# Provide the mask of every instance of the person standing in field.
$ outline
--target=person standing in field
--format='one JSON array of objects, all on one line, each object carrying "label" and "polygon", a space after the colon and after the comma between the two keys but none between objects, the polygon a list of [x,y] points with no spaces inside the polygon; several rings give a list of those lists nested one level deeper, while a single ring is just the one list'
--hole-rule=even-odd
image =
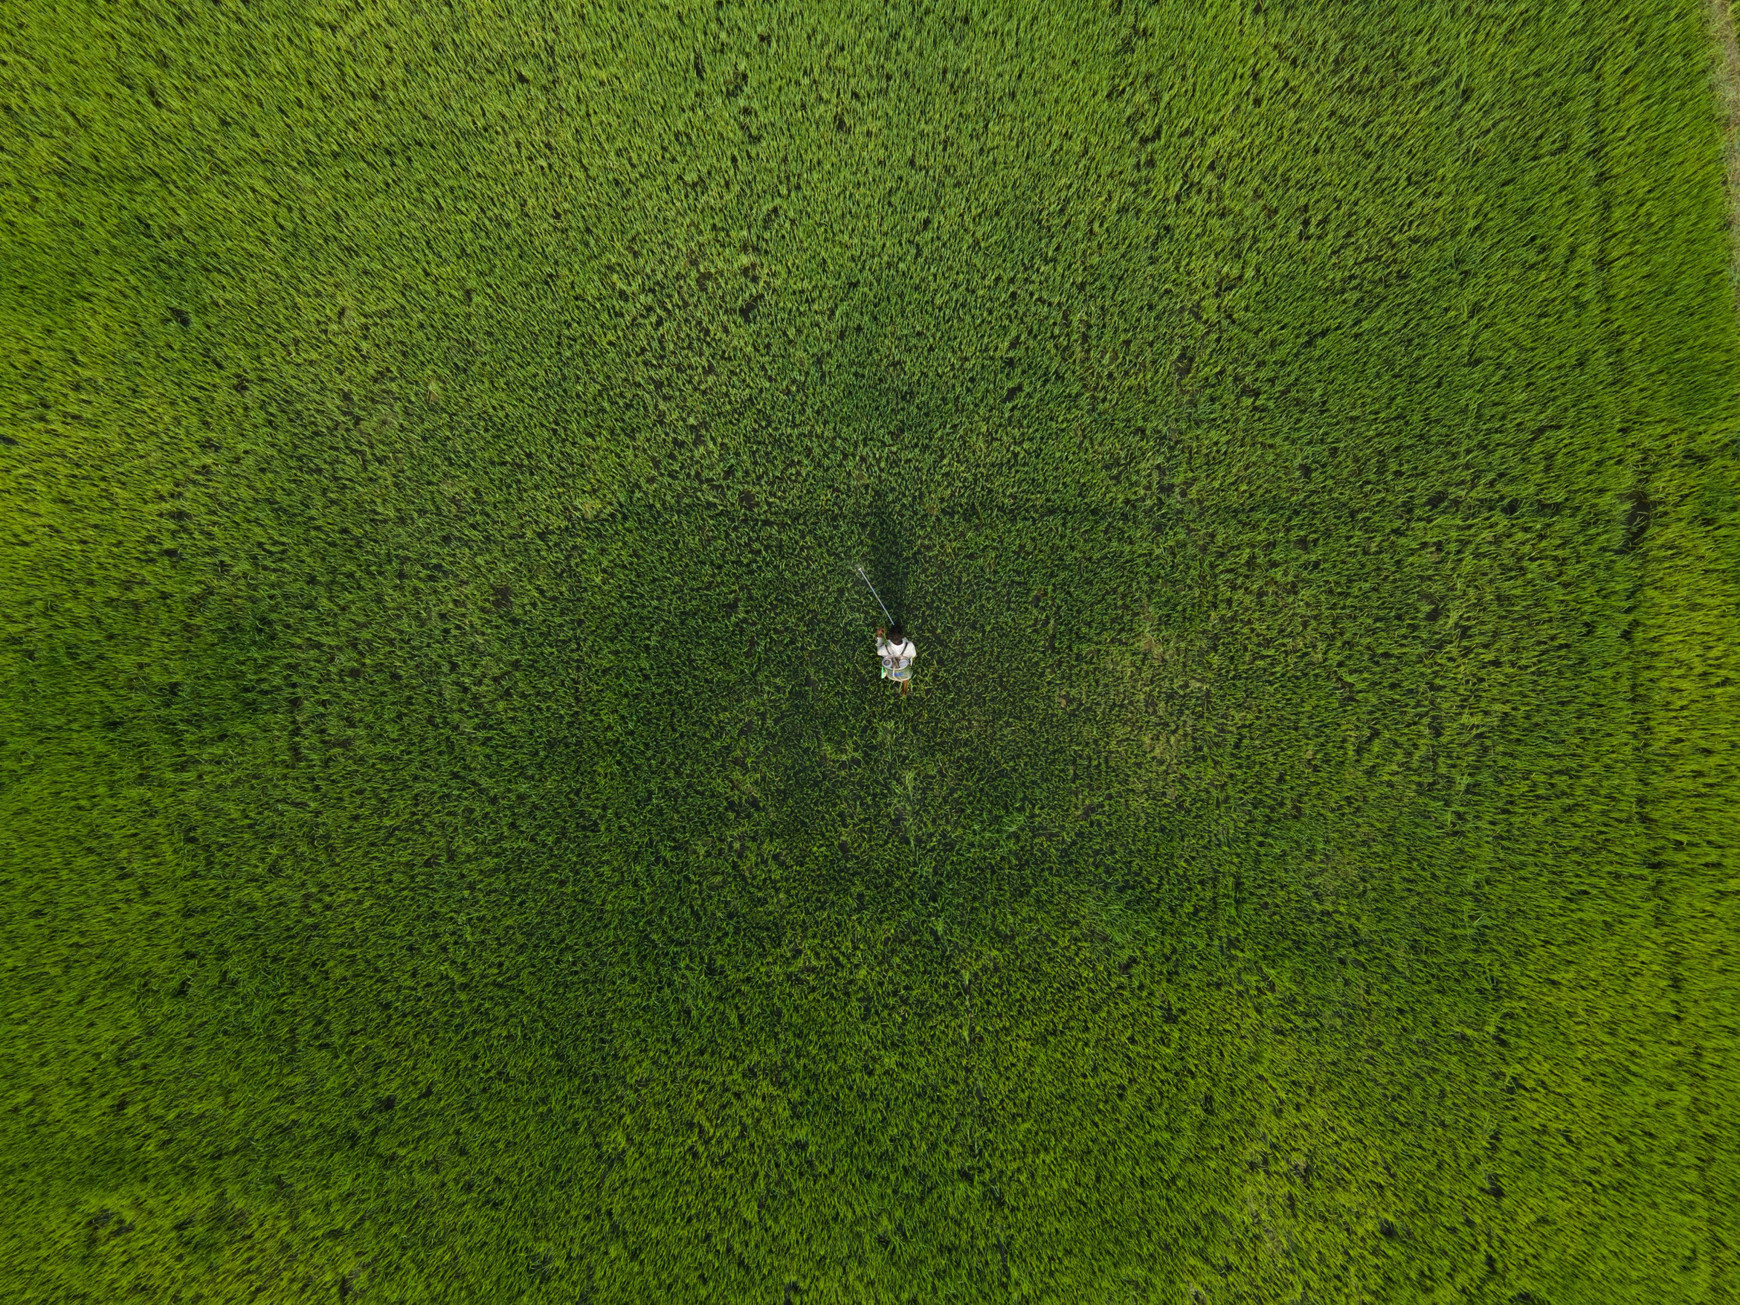
[{"label": "person standing in field", "polygon": [[897,623],[888,631],[880,627],[876,630],[876,648],[882,663],[881,676],[898,684],[901,696],[909,696],[911,691],[912,664],[916,656],[916,647],[910,639],[906,638],[902,625]]}]

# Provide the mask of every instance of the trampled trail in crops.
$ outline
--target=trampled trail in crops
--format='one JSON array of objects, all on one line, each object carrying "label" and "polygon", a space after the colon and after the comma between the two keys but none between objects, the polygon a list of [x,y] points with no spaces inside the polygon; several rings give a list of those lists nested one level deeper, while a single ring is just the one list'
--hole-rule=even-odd
[{"label": "trampled trail in crops", "polygon": [[1740,297],[1740,44],[1729,0],[1706,0],[1706,12],[1713,39],[1712,79],[1715,87],[1723,134],[1733,277],[1736,295]]},{"label": "trampled trail in crops", "polygon": [[[1721,70],[1703,0],[901,4],[205,5],[28,0],[0,39],[0,324],[0,847],[5,1295],[23,1301],[1491,1302],[1497,1305],[1691,1304],[1740,1297],[1735,1012],[1740,366]],[[879,677],[868,579],[919,648],[910,698]]]}]

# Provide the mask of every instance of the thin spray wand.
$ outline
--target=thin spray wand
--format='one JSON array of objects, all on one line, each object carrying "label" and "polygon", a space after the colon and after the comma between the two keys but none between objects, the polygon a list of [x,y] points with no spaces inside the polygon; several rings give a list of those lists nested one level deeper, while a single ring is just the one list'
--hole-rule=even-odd
[{"label": "thin spray wand", "polygon": [[883,611],[890,625],[895,624],[894,619],[880,598],[861,566],[855,568],[867,586]]}]

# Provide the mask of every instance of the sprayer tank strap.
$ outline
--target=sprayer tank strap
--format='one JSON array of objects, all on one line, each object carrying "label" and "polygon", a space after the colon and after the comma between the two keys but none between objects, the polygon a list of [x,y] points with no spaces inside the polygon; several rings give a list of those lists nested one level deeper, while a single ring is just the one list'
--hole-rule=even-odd
[{"label": "sprayer tank strap", "polygon": [[898,644],[878,639],[877,650],[882,659],[883,665],[892,669],[902,669],[916,657],[916,647],[909,638]]}]

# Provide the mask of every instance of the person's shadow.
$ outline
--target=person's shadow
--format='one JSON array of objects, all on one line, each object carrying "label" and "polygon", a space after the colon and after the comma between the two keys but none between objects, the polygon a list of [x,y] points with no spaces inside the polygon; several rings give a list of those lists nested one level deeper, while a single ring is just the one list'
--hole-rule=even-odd
[{"label": "person's shadow", "polygon": [[[912,534],[907,524],[910,514],[891,503],[883,490],[874,491],[868,524],[866,572],[895,621],[910,626],[906,586],[908,570],[911,558]],[[886,624],[878,610],[878,625]]]}]

